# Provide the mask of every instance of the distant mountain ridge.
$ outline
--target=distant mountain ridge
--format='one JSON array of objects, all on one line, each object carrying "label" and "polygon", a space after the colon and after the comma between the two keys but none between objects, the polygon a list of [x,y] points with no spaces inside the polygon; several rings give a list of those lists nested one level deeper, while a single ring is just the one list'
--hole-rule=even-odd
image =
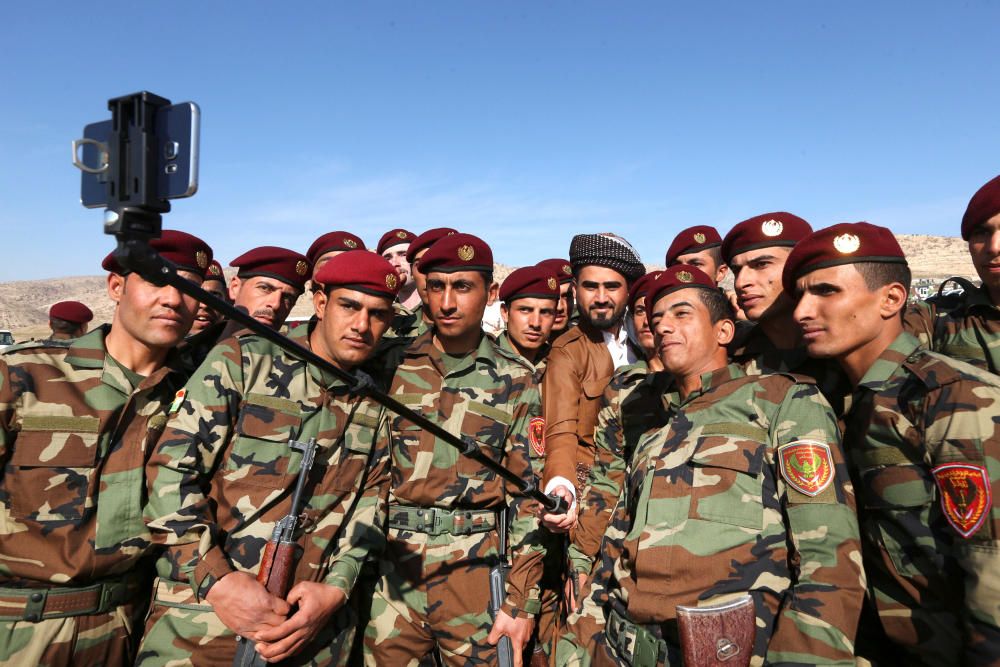
[{"label": "distant mountain ridge", "polygon": [[[95,313],[95,324],[111,320],[114,305],[106,295],[106,278],[102,276],[80,276],[0,283],[0,328],[12,330],[18,340],[45,335],[47,331],[48,309],[53,303],[64,300],[76,300],[87,304]],[[959,238],[922,235],[896,235],[907,256],[914,278],[942,278],[955,275],[976,278],[976,274],[969,256],[966,242]],[[308,316],[312,311],[311,299],[303,294],[293,311],[292,316]],[[513,268],[498,263],[495,268],[498,282],[503,280]],[[662,265],[650,264],[648,268],[662,268]]]}]

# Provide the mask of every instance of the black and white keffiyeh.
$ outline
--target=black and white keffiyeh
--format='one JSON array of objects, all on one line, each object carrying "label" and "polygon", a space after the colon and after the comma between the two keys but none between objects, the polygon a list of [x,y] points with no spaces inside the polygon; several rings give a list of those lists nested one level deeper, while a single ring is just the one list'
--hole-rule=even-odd
[{"label": "black and white keffiyeh", "polygon": [[636,280],[646,272],[637,252],[633,246],[624,239],[611,233],[601,233],[599,234],[578,234],[572,239],[569,252],[570,261],[575,271],[585,265],[595,265],[610,268],[622,274],[630,281]]}]

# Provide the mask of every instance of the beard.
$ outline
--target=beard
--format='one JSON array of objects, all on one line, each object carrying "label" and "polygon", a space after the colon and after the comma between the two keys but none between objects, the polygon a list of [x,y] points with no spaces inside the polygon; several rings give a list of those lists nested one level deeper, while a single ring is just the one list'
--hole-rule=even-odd
[{"label": "beard", "polygon": [[589,309],[585,312],[581,313],[581,318],[588,322],[594,328],[600,330],[606,330],[611,329],[617,326],[621,323],[624,312],[624,308],[620,309],[612,308],[610,315],[591,315],[592,311]]}]

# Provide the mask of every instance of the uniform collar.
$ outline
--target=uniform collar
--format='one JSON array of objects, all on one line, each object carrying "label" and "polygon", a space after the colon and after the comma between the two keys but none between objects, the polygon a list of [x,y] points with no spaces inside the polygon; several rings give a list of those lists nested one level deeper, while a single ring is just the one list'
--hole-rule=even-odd
[{"label": "uniform collar", "polygon": [[[322,387],[333,393],[340,393],[348,389],[348,384],[332,373],[323,370],[314,364],[303,362],[307,365],[310,376]],[[320,321],[314,316],[304,325],[300,325],[290,330],[287,335],[289,339],[307,349],[312,351],[310,340],[312,333]]]},{"label": "uniform collar", "polygon": [[466,371],[468,367],[480,363],[485,363],[495,368],[498,364],[492,339],[481,331],[477,348],[465,356],[450,372],[446,371],[442,358],[443,353],[434,345],[433,340],[434,329],[432,327],[419,336],[407,350],[406,357],[411,358],[424,357],[433,364],[442,377],[460,374]]},{"label": "uniform collar", "polygon": [[879,356],[867,371],[858,384],[859,387],[865,387],[877,392],[896,372],[903,362],[921,347],[919,340],[909,332],[903,331],[896,338]]},{"label": "uniform collar", "polygon": [[731,363],[721,368],[700,375],[701,387],[692,392],[681,402],[678,392],[675,387],[664,396],[664,407],[668,409],[688,404],[703,395],[730,381],[746,376],[740,365]]},{"label": "uniform collar", "polygon": [[497,344],[500,349],[512,355],[519,357],[530,365],[536,370],[543,364],[544,360],[547,356],[550,348],[550,343],[545,342],[539,351],[535,362],[531,362],[518,352],[510,340],[508,333],[505,331],[497,337]]}]

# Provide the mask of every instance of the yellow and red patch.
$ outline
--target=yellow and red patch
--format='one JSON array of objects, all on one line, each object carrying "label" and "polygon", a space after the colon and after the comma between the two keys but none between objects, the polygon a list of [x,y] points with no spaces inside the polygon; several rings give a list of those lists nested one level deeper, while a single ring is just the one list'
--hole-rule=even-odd
[{"label": "yellow and red patch", "polygon": [[827,444],[808,440],[799,440],[778,448],[779,465],[782,476],[790,487],[803,494],[812,497],[817,496],[830,486],[834,478],[834,469],[830,447]]},{"label": "yellow and red patch", "polygon": [[545,421],[543,417],[533,417],[529,423],[528,435],[530,444],[532,448],[538,456],[544,456],[545,452]]},{"label": "yellow and red patch", "polygon": [[962,537],[968,538],[978,531],[984,523],[992,507],[991,487],[986,468],[982,465],[966,463],[949,463],[936,466],[932,470],[939,489],[942,509],[948,521]]}]

